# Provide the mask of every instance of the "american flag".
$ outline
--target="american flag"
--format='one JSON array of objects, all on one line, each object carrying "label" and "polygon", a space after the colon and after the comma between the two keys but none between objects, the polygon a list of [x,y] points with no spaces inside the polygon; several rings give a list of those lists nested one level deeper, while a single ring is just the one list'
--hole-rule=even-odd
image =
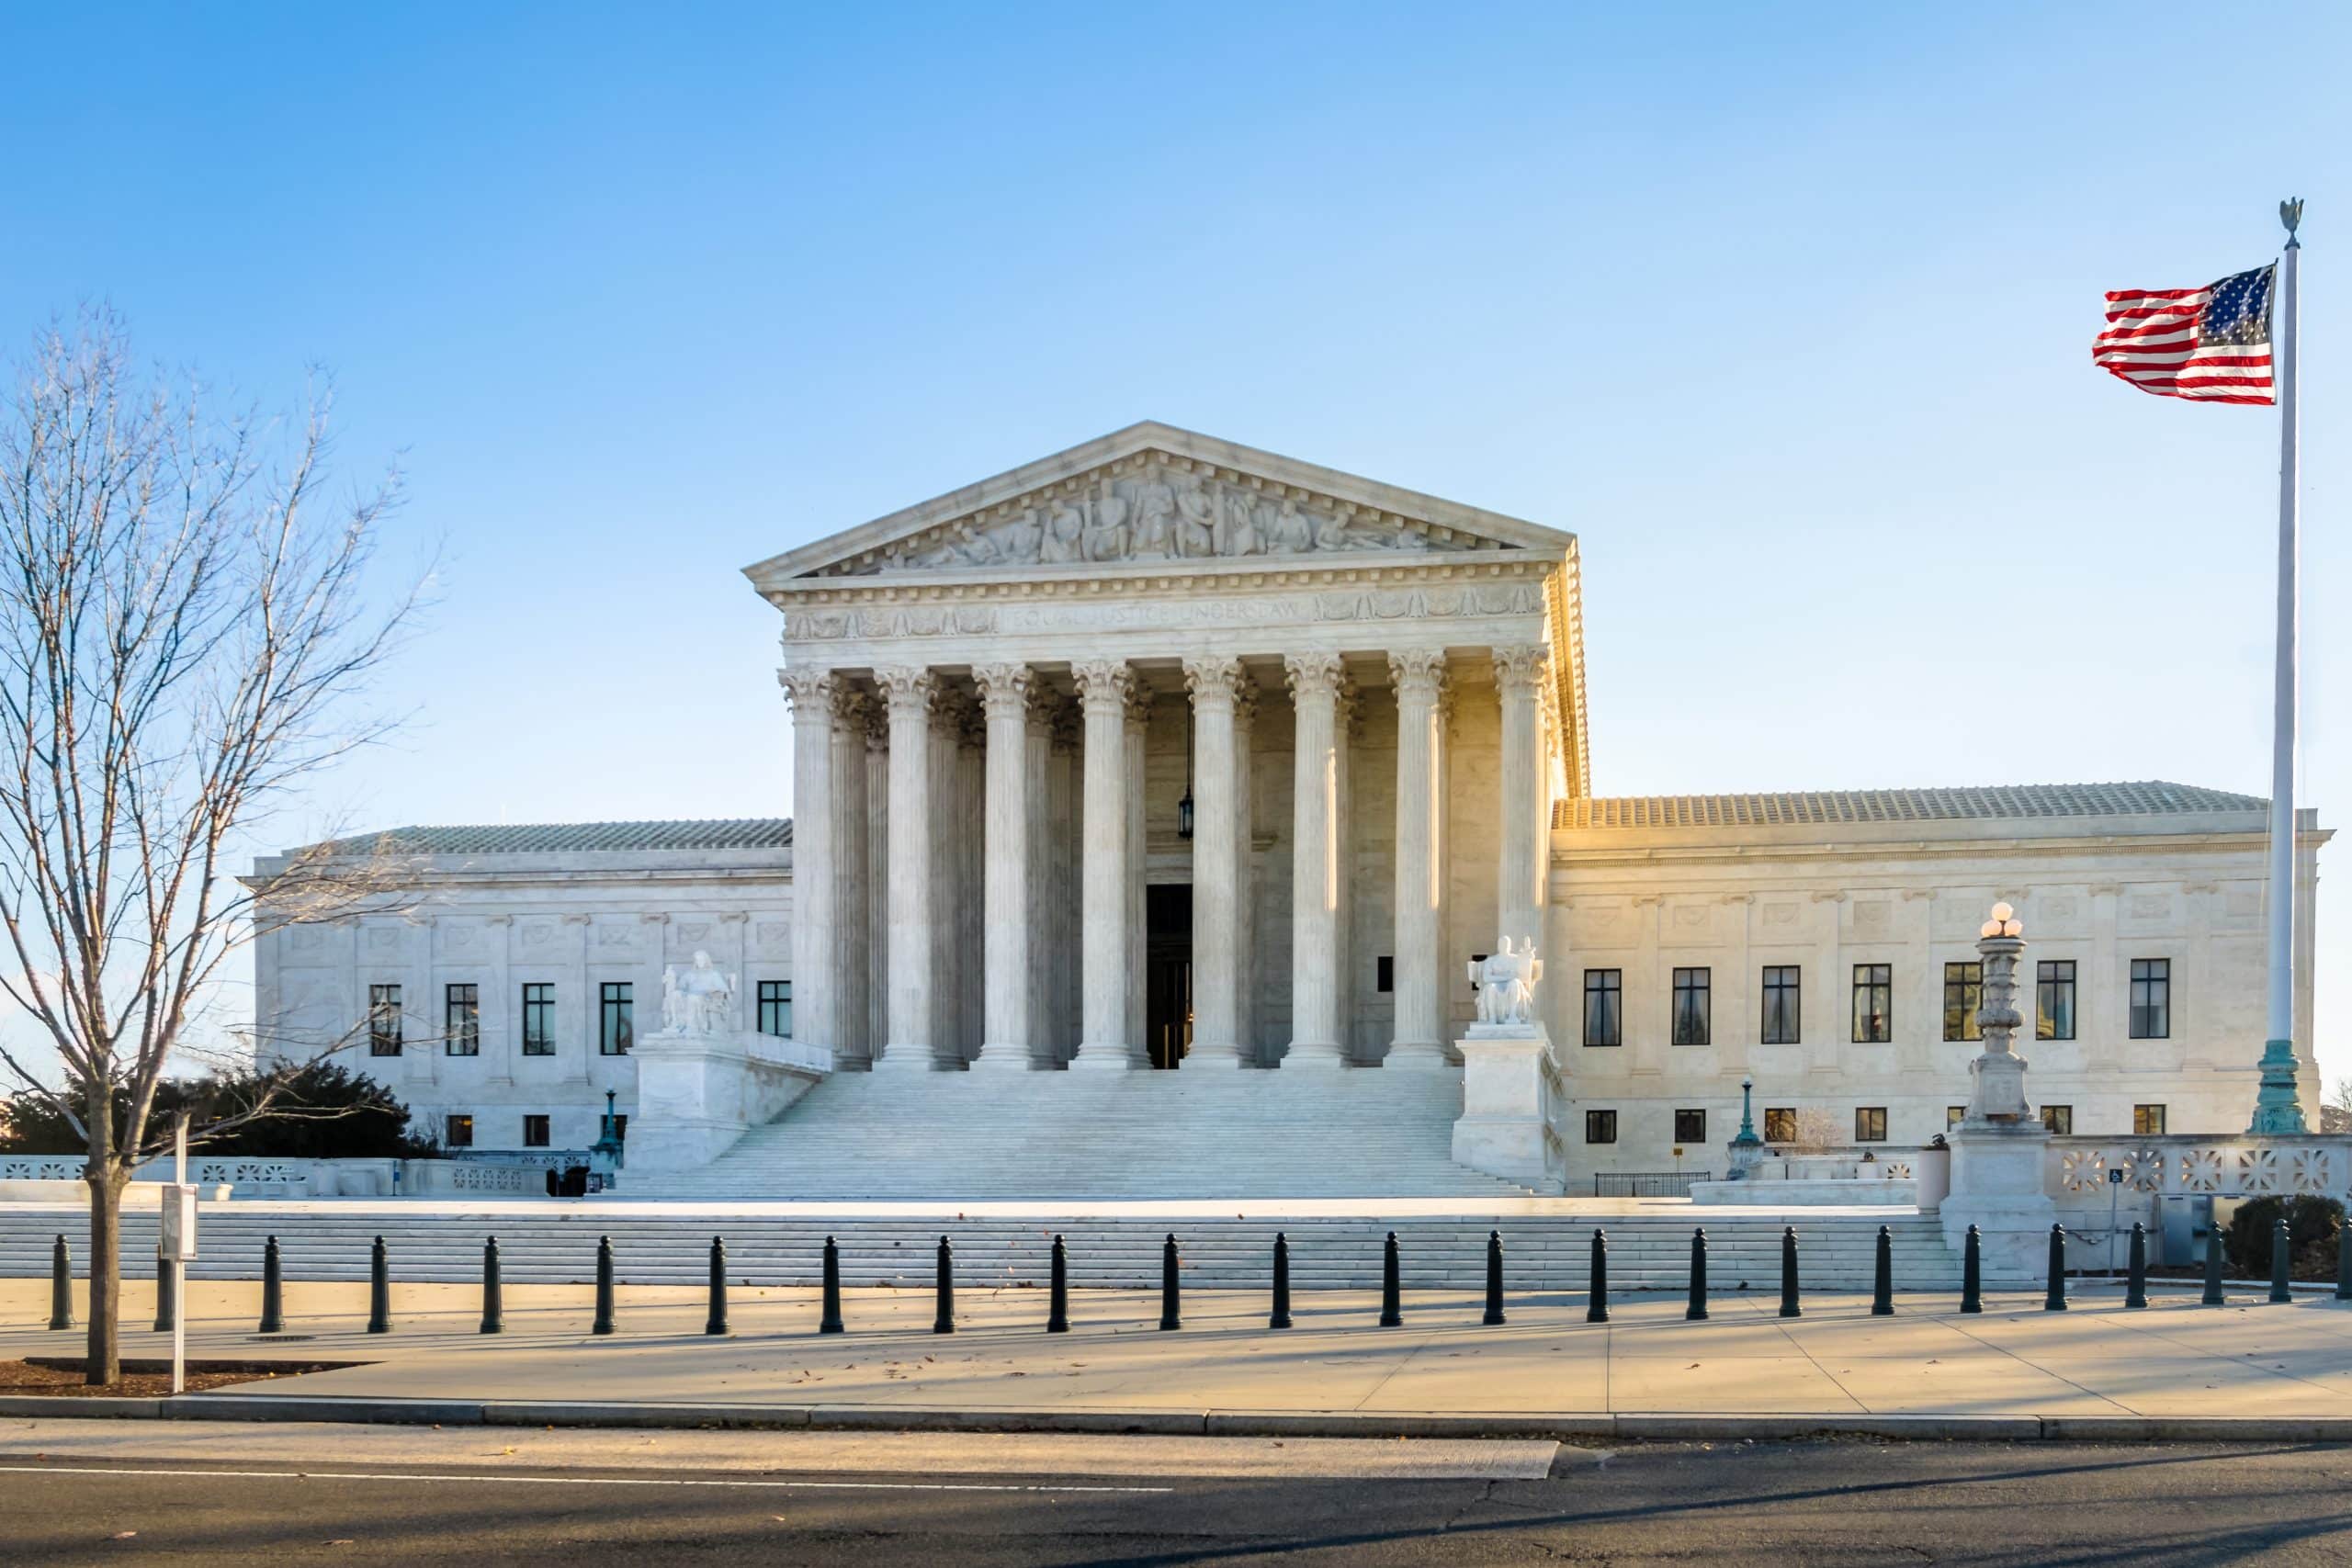
[{"label": "american flag", "polygon": [[2094,361],[2112,374],[2151,394],[2230,403],[2270,404],[2275,402],[2270,322],[2275,266],[2266,266],[2226,277],[2199,289],[2108,291],[2105,329],[2094,341]]}]

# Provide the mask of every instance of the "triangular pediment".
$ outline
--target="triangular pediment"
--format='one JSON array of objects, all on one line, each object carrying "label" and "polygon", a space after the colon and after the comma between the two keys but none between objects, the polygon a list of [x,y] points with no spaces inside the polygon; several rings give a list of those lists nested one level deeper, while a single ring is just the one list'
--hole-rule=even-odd
[{"label": "triangular pediment", "polygon": [[1046,570],[1159,569],[1172,561],[1297,563],[1301,558],[1356,559],[1511,549],[1559,554],[1573,547],[1573,535],[1159,423],[1143,423],[746,568],[754,584],[767,592],[797,581],[947,572],[1018,574]]}]

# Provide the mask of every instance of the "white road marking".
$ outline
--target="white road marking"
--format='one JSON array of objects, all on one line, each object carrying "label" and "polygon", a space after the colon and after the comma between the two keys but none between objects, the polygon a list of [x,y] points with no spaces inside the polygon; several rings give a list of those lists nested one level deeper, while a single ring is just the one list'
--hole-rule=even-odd
[{"label": "white road marking", "polygon": [[618,1478],[474,1473],[390,1472],[192,1469],[153,1469],[132,1466],[0,1465],[0,1473],[169,1476],[189,1478],[315,1479],[343,1481],[418,1482],[639,1486],[953,1492],[1164,1494],[1175,1492],[1174,1487],[1030,1483],[952,1483],[850,1482],[698,1478]]}]

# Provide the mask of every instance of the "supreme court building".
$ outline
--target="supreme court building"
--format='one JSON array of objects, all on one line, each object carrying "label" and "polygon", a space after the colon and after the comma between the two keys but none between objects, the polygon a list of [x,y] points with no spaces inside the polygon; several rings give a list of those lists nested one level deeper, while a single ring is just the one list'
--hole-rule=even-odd
[{"label": "supreme court building", "polygon": [[[1096,1106],[1114,1075],[1223,1075],[1224,1093],[1297,1105],[1295,1128],[1352,1093],[1460,1114],[1459,1041],[1476,1010],[1467,965],[1508,938],[1536,942],[1556,1161],[1528,1187],[1588,1190],[1589,1172],[1719,1165],[1748,1077],[1768,1139],[1917,1146],[1944,1128],[1976,1049],[1976,930],[1995,898],[2018,906],[2031,941],[2035,1084],[2045,1118],[2079,1132],[2242,1127],[2263,1039],[2263,801],[2169,783],[1617,798],[1591,795],[1577,541],[1572,534],[1156,423],[1142,423],[776,556],[746,573],[779,614],[793,750],[789,819],[391,829],[337,848],[409,856],[418,897],[398,911],[266,930],[256,959],[260,1017],[288,1040],[377,1021],[359,1063],[397,1087],[430,1129],[483,1146],[585,1147],[608,1089],[636,1112],[635,1007],[698,951],[735,979],[741,1031],[789,1043],[808,1079],[742,1120],[950,1116],[956,1096],[1051,1117],[1058,1073],[1088,1076]],[[2297,917],[2307,976],[2318,831],[2307,826]],[[2307,979],[2295,1030],[2313,1104]],[[1230,1122],[1236,1100],[1167,1111]]]}]

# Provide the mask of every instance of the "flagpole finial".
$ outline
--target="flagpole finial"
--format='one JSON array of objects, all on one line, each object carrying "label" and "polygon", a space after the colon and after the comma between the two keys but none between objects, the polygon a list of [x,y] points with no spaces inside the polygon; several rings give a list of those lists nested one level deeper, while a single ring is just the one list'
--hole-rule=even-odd
[{"label": "flagpole finial", "polygon": [[2297,248],[2300,243],[2297,231],[2303,208],[2303,198],[2296,197],[2281,201],[2278,208],[2280,219],[2289,234],[2288,248]]}]

